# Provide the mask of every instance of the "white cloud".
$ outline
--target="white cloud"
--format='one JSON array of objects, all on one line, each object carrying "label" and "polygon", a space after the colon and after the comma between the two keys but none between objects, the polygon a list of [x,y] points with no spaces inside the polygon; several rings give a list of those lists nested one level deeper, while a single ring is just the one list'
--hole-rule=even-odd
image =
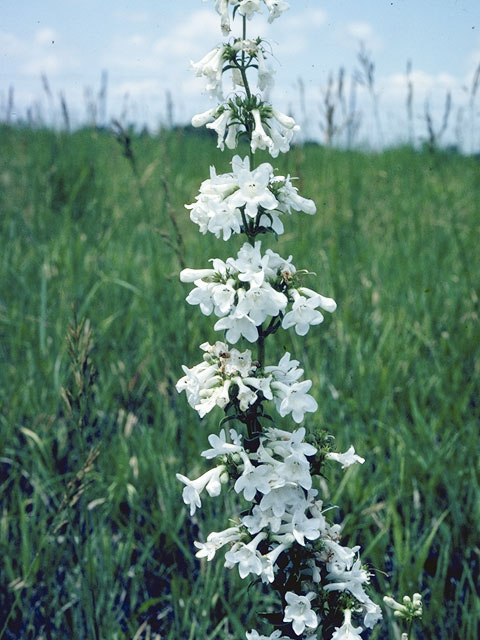
[{"label": "white cloud", "polygon": [[14,57],[20,55],[24,50],[24,46],[22,42],[14,33],[4,32],[0,32],[0,50],[4,59],[4,61],[10,57]]},{"label": "white cloud", "polygon": [[187,61],[189,57],[200,55],[211,49],[219,39],[219,33],[218,16],[210,11],[200,10],[191,13],[187,19],[178,24],[167,34],[155,42],[153,50],[156,54],[170,58],[176,57]]},{"label": "white cloud", "polygon": [[366,47],[375,51],[381,50],[383,46],[382,40],[375,31],[371,24],[364,22],[353,22],[345,25],[343,37],[344,43],[348,40],[351,46],[353,38],[355,47],[357,48],[359,43],[363,43]]},{"label": "white cloud", "polygon": [[163,92],[160,83],[154,79],[144,79],[140,80],[133,80],[117,83],[111,93],[113,98],[122,98],[127,95],[134,101],[140,100],[148,95],[150,99],[160,96]]},{"label": "white cloud", "polygon": [[354,22],[346,25],[346,33],[353,37],[361,40],[366,41],[372,38],[374,32],[372,27],[370,24],[363,22]]},{"label": "white cloud", "polygon": [[289,14],[288,12],[284,15],[282,23],[279,21],[275,23],[275,28],[294,29],[304,34],[305,29],[317,28],[323,26],[327,21],[327,14],[324,10],[311,8],[296,14]]},{"label": "white cloud", "polygon": [[313,32],[318,39],[318,29],[326,24],[327,20],[327,13],[321,9],[308,9],[300,13],[296,14],[285,13],[282,19],[266,27],[265,23],[259,21],[258,30],[252,29],[256,32],[263,33],[266,39],[274,43],[275,55],[279,60],[286,59],[291,56],[314,51],[311,40]]},{"label": "white cloud", "polygon": [[173,81],[188,69],[189,60],[199,57],[213,47],[218,37],[218,17],[214,13],[202,10],[189,13],[187,19],[171,26],[170,30],[159,38],[153,39],[133,33],[127,37],[117,38],[111,42],[109,49],[104,52],[101,62],[102,66],[110,70],[112,75],[121,77],[132,76],[132,79],[142,75],[157,76],[161,73],[164,80]]},{"label": "white cloud", "polygon": [[26,75],[35,76],[39,76],[44,73],[48,76],[54,76],[59,74],[64,68],[64,64],[62,56],[51,53],[42,53],[34,58],[25,61],[20,67],[20,71]]},{"label": "white cloud", "polygon": [[[454,91],[459,89],[459,80],[452,75],[444,73],[430,74],[421,70],[413,70],[409,75],[413,88],[414,96],[417,96],[424,100],[431,93],[444,95],[445,91]],[[390,75],[379,81],[382,87],[382,95],[384,94],[390,98],[394,99],[405,96],[407,92],[407,79],[406,74],[396,73]]]},{"label": "white cloud", "polygon": [[56,32],[49,26],[35,31],[32,38],[20,38],[12,33],[0,32],[0,49],[2,53],[4,71],[13,76],[39,76],[44,73],[51,77],[64,72],[78,69],[79,63],[79,58],[69,47],[62,44],[58,41]]},{"label": "white cloud", "polygon": [[155,17],[154,15],[146,11],[125,11],[119,10],[114,12],[113,17],[120,22],[131,24],[147,24],[152,21]]},{"label": "white cloud", "polygon": [[128,46],[137,47],[142,47],[146,45],[147,41],[145,37],[139,34],[132,34],[126,38],[125,42]]},{"label": "white cloud", "polygon": [[54,44],[56,37],[56,32],[51,28],[48,27],[37,30],[34,35],[34,42],[41,47],[48,45]]}]

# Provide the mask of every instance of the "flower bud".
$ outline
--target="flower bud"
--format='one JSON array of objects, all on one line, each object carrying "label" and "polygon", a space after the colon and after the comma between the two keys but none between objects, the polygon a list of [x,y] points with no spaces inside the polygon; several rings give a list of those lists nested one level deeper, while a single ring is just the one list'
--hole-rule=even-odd
[{"label": "flower bud", "polygon": [[184,283],[191,283],[203,278],[212,276],[216,273],[214,269],[196,269],[186,268],[181,271],[180,276],[180,281]]},{"label": "flower bud", "polygon": [[197,128],[203,126],[213,118],[214,118],[214,114],[217,108],[218,107],[213,107],[199,114],[193,116],[191,122],[192,126]]}]

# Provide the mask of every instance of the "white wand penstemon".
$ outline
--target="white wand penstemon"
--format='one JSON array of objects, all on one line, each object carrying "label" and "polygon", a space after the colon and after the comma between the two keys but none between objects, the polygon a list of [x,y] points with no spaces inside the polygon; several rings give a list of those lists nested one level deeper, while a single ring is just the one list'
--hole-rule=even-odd
[{"label": "white wand penstemon", "polygon": [[[362,616],[363,626],[372,628],[382,615],[365,591],[370,575],[358,558],[359,547],[345,547],[340,544],[340,527],[327,522],[325,510],[312,481],[326,460],[338,461],[344,468],[364,461],[351,446],[346,453],[330,452],[331,437],[312,433],[306,438],[305,415],[317,411],[317,402],[309,392],[313,382],[302,379],[304,371],[287,351],[276,364],[265,364],[265,340],[269,336],[292,327],[300,337],[325,320],[322,311],[335,312],[335,301],[303,286],[309,271],[296,269],[291,256],[286,259],[270,249],[264,250],[257,234],[283,234],[285,218],[294,212],[315,213],[315,203],[299,194],[292,177],[276,175],[271,163],[254,164],[255,150],[267,150],[273,158],[289,150],[293,135],[299,128],[295,121],[266,102],[261,94],[273,85],[273,71],[269,66],[269,49],[262,38],[246,39],[247,21],[266,8],[270,23],[290,7],[284,0],[214,0],[214,6],[220,16],[222,33],[230,39],[191,65],[196,75],[205,79],[207,93],[221,103],[192,118],[193,126],[205,126],[216,131],[219,148],[235,149],[241,136],[246,138],[250,147],[248,157],[233,156],[230,172],[219,174],[213,166],[193,203],[186,206],[202,234],[211,233],[225,241],[235,234],[245,234],[246,241],[233,258],[210,260],[210,267],[184,269],[180,275],[181,281],[195,285],[186,298],[189,304],[199,306],[202,314],[215,316],[214,330],[223,333],[215,343],[202,343],[203,361],[190,368],[183,366],[184,375],[176,385],[201,418],[219,406],[238,427],[207,436],[210,447],[200,454],[208,460],[217,459],[219,464],[195,480],[176,474],[184,485],[183,496],[192,516],[201,505],[201,495],[204,490],[212,497],[220,495],[222,485],[229,483],[248,505],[243,505],[236,525],[207,535],[205,542],[196,542],[197,557],[212,560],[219,549],[226,547],[225,568],[237,567],[241,578],[260,579],[278,594],[280,612],[268,617],[275,630],[266,636],[255,630],[246,631],[246,640],[269,640],[329,638],[336,640],[359,637],[363,627],[351,625],[352,615]],[[277,427],[267,411],[271,405],[280,419],[291,417],[296,425],[293,431]],[[230,75],[234,91],[224,100],[224,76]],[[256,351],[231,347],[243,340],[256,347]],[[241,22],[241,36],[231,36],[236,19]],[[251,92],[251,76],[255,76],[258,93]]]}]

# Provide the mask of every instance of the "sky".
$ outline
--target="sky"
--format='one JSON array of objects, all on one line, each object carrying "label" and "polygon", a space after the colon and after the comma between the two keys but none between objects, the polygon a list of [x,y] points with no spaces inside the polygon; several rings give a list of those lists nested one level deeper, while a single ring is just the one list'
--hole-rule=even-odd
[{"label": "sky", "polygon": [[[435,129],[440,129],[447,92],[451,93],[452,105],[444,142],[461,143],[468,151],[480,146],[480,136],[474,121],[480,122],[480,87],[473,105],[470,96],[475,71],[480,63],[480,0],[290,0],[290,9],[270,25],[263,15],[248,24],[248,37],[263,36],[271,45],[277,83],[270,97],[276,107],[293,114],[303,126],[305,137],[322,139],[323,103],[330,73],[336,77],[341,66],[345,71],[345,93],[349,95],[353,77],[361,67],[358,56],[362,44],[374,66],[374,90],[379,117],[376,121],[373,96],[366,88],[357,86],[356,108],[363,113],[359,121],[358,141],[373,145],[425,138],[425,107],[426,103]],[[102,73],[108,77],[105,110],[97,109],[96,120],[105,125],[114,117],[155,128],[172,120],[184,124],[196,113],[213,105],[202,92],[203,83],[189,69],[189,61],[196,61],[223,40],[212,0],[100,0],[0,0],[0,119],[24,120],[28,111],[46,123],[61,126],[60,93],[64,97],[72,122],[78,125],[93,115],[86,105],[99,97]],[[412,120],[408,121],[406,63],[411,65],[410,79],[413,87]],[[167,105],[167,91],[171,97],[171,112]]]}]

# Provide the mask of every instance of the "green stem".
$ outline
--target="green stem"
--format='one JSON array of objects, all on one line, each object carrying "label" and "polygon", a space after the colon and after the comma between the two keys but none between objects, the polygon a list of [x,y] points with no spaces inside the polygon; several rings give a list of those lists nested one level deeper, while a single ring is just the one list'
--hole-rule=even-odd
[{"label": "green stem", "polygon": [[[245,52],[242,48],[240,72],[242,77],[243,82],[248,103],[251,103],[251,92],[249,86],[246,70],[247,66],[245,61],[246,57]],[[247,23],[246,16],[243,16],[242,21],[242,40],[245,41],[247,34]],[[252,171],[254,167],[253,154],[249,145],[250,170]],[[251,138],[251,132],[246,122],[245,124],[246,129],[248,137]]]},{"label": "green stem", "polygon": [[[246,73],[246,67],[247,69],[245,52],[242,48],[241,60],[241,64],[239,67],[243,82],[247,98],[250,102],[251,94]],[[246,39],[246,18],[247,17],[243,16],[242,23],[242,40],[245,41]]]},{"label": "green stem", "polygon": [[413,620],[414,619],[410,620],[408,625],[407,632],[407,640],[411,640],[411,633],[413,625]]}]

